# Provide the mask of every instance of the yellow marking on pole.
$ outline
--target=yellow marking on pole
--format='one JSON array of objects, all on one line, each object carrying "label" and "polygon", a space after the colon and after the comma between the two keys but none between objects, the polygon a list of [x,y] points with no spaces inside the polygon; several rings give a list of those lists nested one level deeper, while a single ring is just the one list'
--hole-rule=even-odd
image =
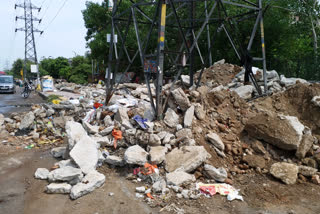
[{"label": "yellow marking on pole", "polygon": [[165,26],[166,22],[166,4],[162,4],[162,8],[161,21],[161,26]]}]

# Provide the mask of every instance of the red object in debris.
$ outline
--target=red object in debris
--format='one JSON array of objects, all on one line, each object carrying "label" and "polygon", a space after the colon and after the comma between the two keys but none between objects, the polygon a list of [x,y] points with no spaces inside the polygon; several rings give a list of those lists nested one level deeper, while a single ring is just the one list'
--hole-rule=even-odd
[{"label": "red object in debris", "polygon": [[103,106],[103,104],[96,102],[96,104],[95,102],[93,106],[95,109],[99,109],[98,108]]},{"label": "red object in debris", "polygon": [[145,175],[153,174],[154,173],[156,168],[157,168],[157,165],[152,165],[148,163],[145,163],[144,167],[146,170],[146,172],[140,172]]},{"label": "red object in debris", "polygon": [[148,193],[145,195],[151,199],[155,199],[154,198],[151,194],[152,193]]},{"label": "red object in debris", "polygon": [[209,194],[211,196],[215,195],[217,193],[216,190],[215,186],[201,186],[200,189],[200,191],[206,194]]},{"label": "red object in debris", "polygon": [[122,131],[115,129],[113,129],[112,134],[112,135],[114,138],[114,144],[113,142],[114,145],[115,150],[117,146],[117,140],[121,140],[122,138]]},{"label": "red object in debris", "polygon": [[133,169],[133,174],[136,175],[140,172],[140,167]]}]

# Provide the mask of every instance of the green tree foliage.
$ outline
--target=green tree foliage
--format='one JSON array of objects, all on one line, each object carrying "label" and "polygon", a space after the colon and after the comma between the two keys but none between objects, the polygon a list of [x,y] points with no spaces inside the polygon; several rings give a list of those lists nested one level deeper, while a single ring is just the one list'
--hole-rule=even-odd
[{"label": "green tree foliage", "polygon": [[12,65],[12,67],[10,71],[10,75],[12,75],[16,78],[21,78],[20,71],[21,73],[21,69],[23,69],[24,63],[25,62],[21,59],[17,59]]}]

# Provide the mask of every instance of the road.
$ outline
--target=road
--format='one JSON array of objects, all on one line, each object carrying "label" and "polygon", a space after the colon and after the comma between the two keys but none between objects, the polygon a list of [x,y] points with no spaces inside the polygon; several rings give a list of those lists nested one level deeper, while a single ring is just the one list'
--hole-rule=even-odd
[{"label": "road", "polygon": [[17,87],[17,92],[14,94],[8,94],[0,93],[0,114],[4,114],[6,116],[11,113],[14,112],[22,112],[27,111],[29,110],[31,105],[34,104],[42,103],[44,102],[42,98],[35,92],[34,91],[30,94],[29,98],[25,99],[21,96],[22,88]]}]

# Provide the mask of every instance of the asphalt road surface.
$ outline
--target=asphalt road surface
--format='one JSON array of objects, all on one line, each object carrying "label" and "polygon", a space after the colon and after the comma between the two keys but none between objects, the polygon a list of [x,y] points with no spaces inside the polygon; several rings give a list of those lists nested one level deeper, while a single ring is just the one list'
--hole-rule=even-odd
[{"label": "asphalt road surface", "polygon": [[16,90],[16,94],[0,93],[0,114],[3,114],[7,116],[11,113],[14,112],[22,112],[27,111],[31,108],[29,107],[33,104],[37,104],[42,103],[45,101],[34,91],[32,91],[29,97],[26,99],[21,96],[22,88],[17,87]]}]

